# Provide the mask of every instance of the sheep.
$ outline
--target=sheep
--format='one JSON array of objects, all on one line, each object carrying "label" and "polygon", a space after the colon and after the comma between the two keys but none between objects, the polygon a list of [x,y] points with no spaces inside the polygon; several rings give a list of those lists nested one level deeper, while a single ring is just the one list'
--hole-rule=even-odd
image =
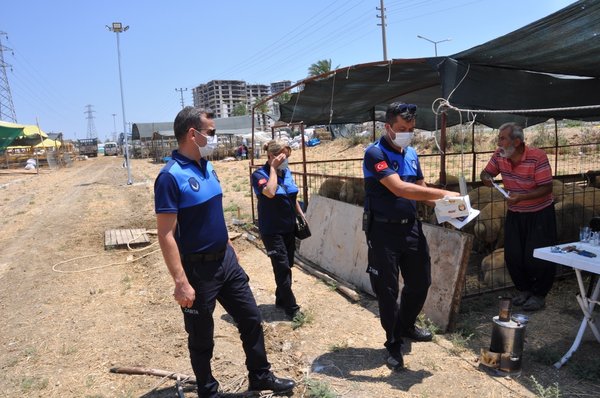
[{"label": "sheep", "polygon": [[495,250],[481,261],[481,274],[483,283],[490,287],[498,287],[506,285],[506,283],[510,281],[510,277],[506,268],[504,257],[504,249],[500,248]]},{"label": "sheep", "polygon": [[318,192],[319,195],[325,197],[337,200],[339,200],[340,191],[343,184],[344,184],[344,180],[337,178],[327,178],[321,185]]},{"label": "sheep", "polygon": [[504,223],[506,212],[505,201],[493,202],[488,204],[482,209],[480,214],[476,220],[474,227],[474,235],[482,241],[489,244],[493,244],[495,248],[503,247],[504,241]]},{"label": "sheep", "polygon": [[360,179],[347,179],[342,185],[340,189],[339,196],[339,200],[347,203],[354,204],[362,206],[364,205],[365,197],[364,180]]}]

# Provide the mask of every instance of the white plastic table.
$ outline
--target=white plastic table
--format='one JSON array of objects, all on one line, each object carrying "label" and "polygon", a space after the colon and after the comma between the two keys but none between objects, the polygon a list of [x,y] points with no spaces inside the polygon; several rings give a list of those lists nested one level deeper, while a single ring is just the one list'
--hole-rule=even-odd
[{"label": "white plastic table", "polygon": [[547,247],[535,249],[533,255],[535,257],[573,268],[575,271],[580,291],[576,298],[582,311],[584,316],[574,341],[572,345],[565,355],[557,362],[554,365],[557,369],[564,365],[578,348],[580,344],[586,328],[589,326],[598,342],[600,342],[600,333],[594,321],[593,312],[595,305],[599,304],[598,299],[600,291],[600,279],[597,280],[593,289],[591,296],[588,297],[581,273],[581,271],[588,271],[600,275],[600,246],[595,246],[587,243],[575,242],[574,243],[562,244],[558,246],[563,249],[567,246],[575,245],[577,249],[584,250],[594,253],[597,256],[592,258],[580,255],[574,252],[562,253],[563,252],[556,253],[551,251],[551,247]]}]

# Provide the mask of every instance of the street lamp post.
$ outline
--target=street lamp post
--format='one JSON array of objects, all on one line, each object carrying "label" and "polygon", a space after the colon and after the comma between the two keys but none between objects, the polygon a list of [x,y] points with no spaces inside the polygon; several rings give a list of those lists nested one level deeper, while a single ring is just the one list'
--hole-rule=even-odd
[{"label": "street lamp post", "polygon": [[112,115],[113,119],[113,131],[112,140],[116,142],[117,141],[116,136],[117,136],[116,121],[116,114],[113,113]]},{"label": "street lamp post", "polygon": [[452,40],[449,38],[437,41],[434,41],[420,35],[417,35],[417,38],[423,39],[430,42],[434,44],[435,54],[436,58],[437,56],[437,44],[440,43]]},{"label": "street lamp post", "polygon": [[129,156],[128,141],[128,136],[126,126],[126,121],[124,100],[122,79],[120,47],[119,34],[128,30],[129,26],[123,27],[122,22],[113,22],[111,26],[106,26],[108,30],[116,33],[117,44],[118,62],[119,73],[120,89],[122,108],[123,130],[124,134],[125,154],[125,160],[127,169],[128,179],[127,184],[130,185],[133,183],[131,175],[130,160]]}]

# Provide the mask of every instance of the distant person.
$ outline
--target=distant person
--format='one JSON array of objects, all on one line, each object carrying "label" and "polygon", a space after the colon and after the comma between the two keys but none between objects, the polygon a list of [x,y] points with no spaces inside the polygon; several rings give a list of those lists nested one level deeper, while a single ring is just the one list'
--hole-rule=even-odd
[{"label": "distant person", "polygon": [[246,359],[250,391],[270,390],[280,394],[292,391],[295,385],[294,381],[276,377],[270,370],[271,366],[267,359],[260,313],[248,284],[249,278],[238,262],[237,256],[229,239],[223,212],[221,187],[216,172],[206,159],[216,147],[217,140],[214,121],[209,111],[188,106],[179,112],[174,121],[174,131],[178,144],[178,149],[173,151],[172,158],[161,170],[155,182],[155,206],[159,242],[165,262],[175,283],[173,296],[182,309],[192,366],[197,380],[199,397],[218,397],[218,383],[212,374],[210,361],[212,357],[214,344],[214,328],[213,313],[217,300],[233,318],[239,330]]},{"label": "distant person", "polygon": [[490,188],[494,177],[500,174],[505,188],[510,194],[506,200],[508,205],[504,229],[504,257],[507,268],[514,284],[519,293],[513,299],[513,304],[529,311],[535,311],[544,307],[546,296],[552,287],[556,271],[555,265],[550,262],[532,257],[534,249],[554,245],[557,241],[556,219],[552,191],[552,171],[547,156],[543,150],[531,147],[525,145],[523,128],[514,123],[506,123],[499,127],[498,140],[498,147],[481,174],[481,181]]},{"label": "distant person", "polygon": [[292,268],[294,264],[295,240],[295,227],[296,213],[304,217],[300,204],[297,200],[298,188],[295,183],[288,165],[288,159],[291,154],[291,149],[286,140],[272,140],[265,144],[263,149],[268,154],[268,159],[264,166],[256,170],[252,175],[252,185],[258,201],[258,221],[259,229],[267,254],[271,260],[276,283],[276,297],[275,304],[284,310],[287,316],[292,320],[298,313],[300,308],[292,291]]},{"label": "distant person", "polygon": [[[378,299],[381,324],[386,333],[385,346],[389,354],[387,365],[394,370],[403,370],[404,364],[401,348],[404,336],[416,341],[432,341],[432,333],[415,325],[417,317],[424,305],[431,282],[431,269],[428,245],[417,215],[416,201],[430,201],[450,196],[458,196],[458,193],[426,186],[416,151],[410,146],[414,133],[417,106],[397,102],[389,105],[386,112],[385,135],[367,148],[364,157],[363,170],[365,182],[365,210],[363,227],[365,231],[368,247],[368,271],[372,288]],[[401,272],[404,284],[399,305],[399,276]]]}]

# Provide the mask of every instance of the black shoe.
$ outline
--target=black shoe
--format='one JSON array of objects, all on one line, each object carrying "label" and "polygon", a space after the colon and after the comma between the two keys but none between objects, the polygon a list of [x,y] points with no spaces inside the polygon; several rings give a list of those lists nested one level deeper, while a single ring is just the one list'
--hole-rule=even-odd
[{"label": "black shoe", "polygon": [[392,355],[391,353],[390,355],[387,359],[386,364],[388,367],[394,371],[402,371],[404,368],[404,364],[403,357],[401,353],[400,353]]},{"label": "black shoe", "polygon": [[427,342],[432,340],[433,336],[431,332],[425,329],[419,328],[415,326],[406,330],[402,333],[402,337],[406,337],[418,342]]},{"label": "black shoe", "polygon": [[267,390],[272,391],[275,393],[285,393],[290,392],[295,388],[295,383],[293,380],[280,378],[271,373],[269,376],[264,379],[254,381],[250,380],[249,385],[249,391],[263,391]]}]

